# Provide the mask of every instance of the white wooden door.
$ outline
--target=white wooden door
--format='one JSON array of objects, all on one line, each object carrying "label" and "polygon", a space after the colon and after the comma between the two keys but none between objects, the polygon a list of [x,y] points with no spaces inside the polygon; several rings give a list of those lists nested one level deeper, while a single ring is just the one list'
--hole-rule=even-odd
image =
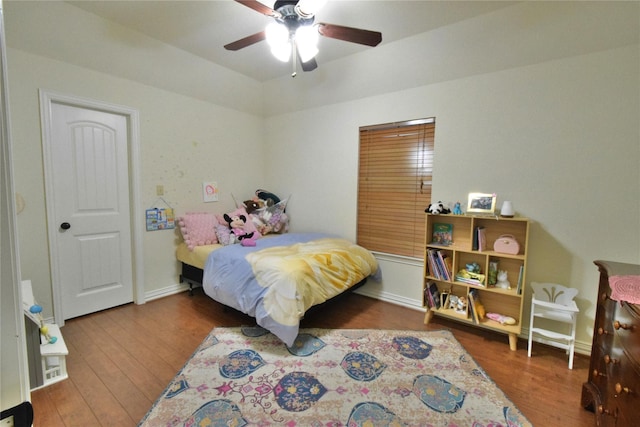
[{"label": "white wooden door", "polygon": [[53,182],[49,186],[53,193],[53,199],[47,202],[48,208],[53,208],[53,215],[49,215],[49,225],[57,230],[50,245],[52,252],[52,262],[56,263],[59,283],[57,287],[64,320],[133,301],[133,289],[129,171],[127,118],[121,115],[57,103],[51,103],[51,135],[48,148],[50,171],[48,175]]}]

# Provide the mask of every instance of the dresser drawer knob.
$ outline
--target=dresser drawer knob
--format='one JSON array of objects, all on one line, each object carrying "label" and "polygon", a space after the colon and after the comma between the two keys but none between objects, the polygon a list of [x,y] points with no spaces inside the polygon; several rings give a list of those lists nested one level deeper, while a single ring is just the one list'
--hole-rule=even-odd
[{"label": "dresser drawer knob", "polygon": [[605,355],[604,358],[605,365],[606,364],[615,364],[619,363],[619,359],[615,359],[610,357],[609,355]]},{"label": "dresser drawer knob", "polygon": [[596,369],[594,369],[592,373],[593,378],[596,379],[599,377],[606,377],[606,375],[604,373],[600,372]]},{"label": "dresser drawer knob", "polygon": [[603,405],[599,405],[598,408],[598,413],[600,414],[612,416],[615,418],[616,416],[616,414],[612,411],[608,409],[605,409]]},{"label": "dresser drawer knob", "polygon": [[627,330],[632,330],[632,332],[635,328],[635,325],[631,325],[619,322],[618,320],[614,321],[613,325],[616,330],[622,329]]},{"label": "dresser drawer knob", "polygon": [[615,386],[615,390],[617,395],[621,395],[619,394],[624,393],[630,394],[633,392],[627,387],[622,386],[620,383],[616,383]]},{"label": "dresser drawer knob", "polygon": [[601,326],[597,331],[598,335],[606,335],[611,334],[611,332],[604,330]]}]

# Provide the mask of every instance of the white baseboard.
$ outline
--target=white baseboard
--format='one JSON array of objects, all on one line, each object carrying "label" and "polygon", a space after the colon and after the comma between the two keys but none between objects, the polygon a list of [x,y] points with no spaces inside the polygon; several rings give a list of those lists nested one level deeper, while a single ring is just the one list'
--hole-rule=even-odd
[{"label": "white baseboard", "polygon": [[382,291],[372,291],[365,286],[353,291],[355,293],[372,298],[402,306],[404,307],[422,311],[424,312],[425,310],[422,306],[422,301],[420,301],[394,294]]},{"label": "white baseboard", "polygon": [[145,293],[145,301],[149,301],[160,298],[180,293],[189,290],[189,285],[185,283],[180,283],[160,289],[159,289],[148,292]]},{"label": "white baseboard", "polygon": [[[389,293],[376,291],[372,291],[364,287],[354,291],[354,293],[402,306],[420,311],[425,312],[425,308],[422,305],[422,301],[412,299]],[[581,354],[589,356],[591,353],[591,343],[587,343],[580,341],[576,341],[575,348],[575,352]],[[528,336],[529,332],[528,328],[522,328],[519,338],[526,340],[528,340]],[[535,337],[533,342],[540,343]]]},{"label": "white baseboard", "polygon": [[[373,291],[363,287],[353,292],[358,294],[408,308],[424,312],[426,310],[422,306],[422,301],[413,299],[390,293],[381,291]],[[189,285],[185,283],[181,283],[146,293],[145,296],[146,301],[149,301],[183,292],[189,290]],[[576,341],[575,352],[580,354],[587,355],[591,355],[591,343],[585,343],[581,341]],[[519,337],[528,341],[528,329],[523,328]],[[539,341],[534,339],[535,343]]]}]

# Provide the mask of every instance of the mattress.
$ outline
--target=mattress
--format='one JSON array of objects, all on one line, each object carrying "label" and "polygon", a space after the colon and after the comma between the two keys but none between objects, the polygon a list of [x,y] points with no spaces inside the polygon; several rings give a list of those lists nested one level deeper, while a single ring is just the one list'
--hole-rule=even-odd
[{"label": "mattress", "polygon": [[200,246],[196,246],[193,251],[189,250],[185,242],[181,242],[176,251],[176,258],[181,262],[198,268],[203,270],[208,256],[211,252],[224,246],[217,244]]}]

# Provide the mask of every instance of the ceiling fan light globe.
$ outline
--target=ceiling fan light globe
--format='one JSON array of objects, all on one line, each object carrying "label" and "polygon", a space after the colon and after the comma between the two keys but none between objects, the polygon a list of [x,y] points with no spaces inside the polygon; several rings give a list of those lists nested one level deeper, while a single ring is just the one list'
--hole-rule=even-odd
[{"label": "ceiling fan light globe", "polygon": [[289,32],[285,26],[276,22],[272,22],[266,26],[265,31],[265,37],[268,43],[272,48],[277,46],[281,46],[289,42]]},{"label": "ceiling fan light globe", "polygon": [[319,39],[319,34],[316,26],[308,25],[305,25],[298,27],[295,33],[295,39],[299,44],[303,44],[307,46],[317,46]]},{"label": "ceiling fan light globe", "polygon": [[307,62],[312,59],[317,55],[319,51],[317,47],[315,46],[307,46],[297,43],[297,45],[298,53],[302,62]]},{"label": "ceiling fan light globe", "polygon": [[288,42],[277,46],[271,46],[271,54],[279,60],[283,62],[288,62],[290,58],[291,52],[291,44]]},{"label": "ceiling fan light globe", "polygon": [[318,52],[317,43],[318,45],[319,34],[315,26],[301,26],[296,31],[295,40],[299,55],[302,62],[307,62],[316,56]]}]

